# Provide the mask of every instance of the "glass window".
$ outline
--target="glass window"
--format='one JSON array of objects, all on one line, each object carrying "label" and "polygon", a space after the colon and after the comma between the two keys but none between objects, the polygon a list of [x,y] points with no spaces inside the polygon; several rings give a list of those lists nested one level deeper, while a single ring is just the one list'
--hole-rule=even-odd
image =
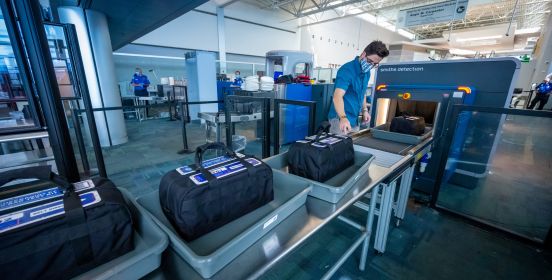
[{"label": "glass window", "polygon": [[72,66],[69,57],[69,55],[63,27],[61,26],[45,24],[45,29],[51,54],[60,94],[62,98],[72,98],[77,96],[74,89],[72,80]]},{"label": "glass window", "polygon": [[294,74],[299,75],[306,75],[306,63],[298,63],[300,64],[296,64],[295,67]]},{"label": "glass window", "polygon": [[18,129],[33,128],[37,126],[33,117],[34,113],[29,105],[29,101],[22,84],[21,77],[9,37],[4,18],[0,10],[0,132]]},{"label": "glass window", "polygon": [[453,140],[450,146],[447,163],[438,197],[438,205],[461,214],[538,241],[544,240],[551,225],[552,217],[552,186],[552,170],[550,166],[552,133],[548,132],[552,126],[552,118],[519,115],[464,111],[459,116]]}]

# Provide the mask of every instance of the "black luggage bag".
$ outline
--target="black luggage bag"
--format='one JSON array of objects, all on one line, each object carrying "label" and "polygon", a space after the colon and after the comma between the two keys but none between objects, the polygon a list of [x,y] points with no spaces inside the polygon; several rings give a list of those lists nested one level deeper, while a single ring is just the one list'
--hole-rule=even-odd
[{"label": "black luggage bag", "polygon": [[412,116],[402,115],[404,116],[394,117],[392,120],[390,126],[390,131],[400,133],[412,135],[417,135],[419,136],[424,134],[425,130],[425,121],[423,117],[419,116]]},{"label": "black luggage bag", "polygon": [[[161,181],[159,189],[160,203],[166,216],[184,240],[191,241],[228,223],[268,203],[273,200],[273,176],[271,168],[263,162],[251,156],[245,156],[236,154],[221,143],[210,143],[196,148],[195,164],[178,168],[165,174]],[[203,154],[210,149],[224,150],[227,155],[203,161]]]},{"label": "black luggage bag", "polygon": [[287,161],[288,159],[289,172],[293,174],[320,182],[326,181],[354,164],[354,151],[352,139],[349,137],[331,134],[329,132],[330,124],[324,121],[318,129],[315,137],[311,136],[304,140],[299,140],[292,144],[288,152]]},{"label": "black luggage bag", "polygon": [[0,174],[0,186],[16,179],[36,178],[42,180],[0,188],[0,274],[2,279],[69,279],[133,250],[133,231],[131,215],[122,195],[110,180],[100,178],[71,184],[61,177],[51,172],[49,166],[39,166],[8,171]]}]

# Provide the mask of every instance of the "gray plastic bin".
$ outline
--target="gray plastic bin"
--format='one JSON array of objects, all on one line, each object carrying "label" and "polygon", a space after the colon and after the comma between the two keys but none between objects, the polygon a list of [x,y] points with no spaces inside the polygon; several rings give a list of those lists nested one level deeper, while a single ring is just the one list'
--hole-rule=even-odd
[{"label": "gray plastic bin", "polygon": [[134,239],[134,250],[111,261],[95,268],[74,278],[75,279],[138,279],[143,277],[156,269],[160,266],[162,254],[169,244],[167,235],[158,227],[147,212],[129,197],[132,197],[126,190],[119,188],[121,191],[130,209],[135,228]]},{"label": "gray plastic bin", "polygon": [[164,215],[160,205],[158,192],[148,194],[137,199],[138,204],[147,209],[157,223],[169,236],[171,248],[203,277],[208,279],[247,249],[264,235],[304,204],[311,188],[307,182],[294,180],[283,174],[274,172],[274,200],[268,204],[240,218],[198,238],[190,242],[181,239],[176,231]]},{"label": "gray plastic bin", "polygon": [[263,160],[266,163],[277,172],[281,172],[297,180],[307,182],[312,185],[312,192],[308,195],[333,203],[337,203],[350,188],[360,179],[362,175],[367,174],[370,164],[375,157],[371,154],[355,150],[355,160],[354,164],[337,175],[324,182],[319,182],[291,174],[288,173],[288,163],[287,158],[288,152],[282,153]]},{"label": "gray plastic bin", "polygon": [[390,124],[386,123],[375,127],[371,129],[372,136],[376,138],[382,139],[415,145],[420,143],[427,138],[432,135],[432,127],[426,125],[424,133],[419,136],[400,133],[394,132],[390,132],[389,129]]}]

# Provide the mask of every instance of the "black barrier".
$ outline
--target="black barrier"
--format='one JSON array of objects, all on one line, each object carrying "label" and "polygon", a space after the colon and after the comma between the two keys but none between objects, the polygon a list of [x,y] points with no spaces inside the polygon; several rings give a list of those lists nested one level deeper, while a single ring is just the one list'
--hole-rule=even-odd
[{"label": "black barrier", "polygon": [[279,132],[280,110],[280,105],[284,104],[287,105],[292,105],[308,107],[309,109],[309,128],[308,135],[313,135],[315,130],[315,126],[316,102],[314,101],[304,101],[294,100],[278,99],[274,99],[274,155],[279,154],[280,146]]},{"label": "black barrier", "polygon": [[[184,154],[194,152],[189,149],[187,138],[186,122],[187,123],[191,122],[191,117],[188,115],[189,111],[188,105],[198,105],[207,104],[222,103],[225,101],[218,100],[213,101],[195,101],[191,102],[171,101],[168,102],[172,103],[177,103],[179,107],[181,113],[180,118],[182,125],[182,133],[183,149],[177,152],[180,154]],[[118,110],[131,109],[137,109],[159,107],[165,107],[166,103],[162,104],[158,104],[130,106],[107,107],[101,108],[95,108],[91,111],[97,112],[101,112]],[[75,109],[73,113],[82,113],[86,111],[83,109]]]},{"label": "black barrier", "polygon": [[264,131],[262,139],[262,158],[270,157],[270,98],[245,96],[227,95],[224,102],[225,108],[226,139],[227,147],[232,147],[232,127],[230,107],[231,109],[230,102],[238,103],[251,102],[261,102],[261,116],[263,123],[263,131]]},{"label": "black barrier", "polygon": [[182,130],[183,148],[182,150],[178,151],[178,154],[185,154],[194,152],[195,151],[189,149],[187,138],[187,134],[186,123],[188,123],[191,121],[191,117],[188,115],[184,115],[184,112],[189,113],[189,109],[188,109],[183,106],[193,105],[208,104],[219,103],[223,103],[223,101],[222,101],[216,100],[218,101],[210,101],[188,102],[178,102],[179,104],[181,115]]}]

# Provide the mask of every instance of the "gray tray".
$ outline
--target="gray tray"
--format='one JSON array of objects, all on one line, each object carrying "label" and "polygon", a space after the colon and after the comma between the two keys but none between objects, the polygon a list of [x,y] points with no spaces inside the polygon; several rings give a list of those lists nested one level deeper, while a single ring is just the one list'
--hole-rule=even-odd
[{"label": "gray tray", "polygon": [[427,138],[432,135],[432,127],[426,126],[424,134],[420,136],[405,134],[401,133],[391,132],[389,130],[390,123],[386,123],[375,127],[371,129],[372,136],[376,138],[410,144],[418,144]]},{"label": "gray tray", "polygon": [[355,150],[355,162],[353,166],[351,166],[332,178],[324,182],[319,182],[291,174],[288,173],[288,169],[287,152],[279,154],[263,160],[265,162],[277,173],[279,172],[284,173],[298,181],[309,182],[312,186],[312,192],[308,195],[333,203],[337,203],[350,188],[360,179],[362,175],[368,174],[368,171],[370,164],[375,157],[371,154]]},{"label": "gray tray", "polygon": [[190,242],[182,240],[163,213],[160,205],[158,191],[141,197],[137,199],[138,204],[146,208],[156,222],[169,236],[171,248],[203,277],[207,278],[211,277],[253,244],[259,239],[300,207],[305,204],[307,196],[311,189],[307,182],[294,180],[282,174],[274,172],[274,200],[268,204],[216,230],[202,236]]},{"label": "gray tray", "polygon": [[130,199],[131,195],[125,189],[120,189],[128,205],[135,225],[134,240],[134,250],[111,261],[95,268],[74,278],[75,279],[139,279],[158,268],[161,263],[161,256],[169,244],[167,236],[156,224],[145,210]]}]

